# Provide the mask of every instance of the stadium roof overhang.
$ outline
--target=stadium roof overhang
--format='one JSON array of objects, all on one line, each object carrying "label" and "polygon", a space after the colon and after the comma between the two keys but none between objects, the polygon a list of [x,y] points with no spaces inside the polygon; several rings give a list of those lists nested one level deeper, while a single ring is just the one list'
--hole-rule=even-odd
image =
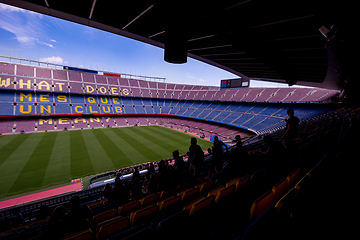
[{"label": "stadium roof overhang", "polygon": [[[324,0],[315,1],[311,0],[293,1],[286,0],[272,1],[267,0],[207,1],[159,1],[155,2],[146,0],[142,1],[59,0],[0,0],[0,2],[89,26],[151,44],[166,49],[166,42],[175,44],[175,49],[185,48],[187,56],[213,65],[233,73],[244,78],[303,85],[334,89],[341,89],[342,85],[339,71],[341,64],[327,41],[337,32],[336,42],[346,42],[345,24],[348,19],[345,11],[345,1],[339,1],[335,4]],[[327,35],[328,39],[318,30],[323,26],[331,30]]]}]

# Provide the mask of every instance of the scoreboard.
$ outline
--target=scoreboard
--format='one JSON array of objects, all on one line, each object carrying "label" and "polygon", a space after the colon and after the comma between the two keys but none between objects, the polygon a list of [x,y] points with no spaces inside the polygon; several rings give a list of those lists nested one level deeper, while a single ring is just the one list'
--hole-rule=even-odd
[{"label": "scoreboard", "polygon": [[249,87],[249,80],[245,80],[241,78],[236,78],[238,79],[229,79],[221,80],[220,87],[223,88],[238,88]]}]

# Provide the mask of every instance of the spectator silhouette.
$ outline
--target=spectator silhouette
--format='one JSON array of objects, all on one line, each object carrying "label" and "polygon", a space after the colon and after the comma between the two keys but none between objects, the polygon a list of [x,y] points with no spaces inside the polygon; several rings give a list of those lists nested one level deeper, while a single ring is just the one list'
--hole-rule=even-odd
[{"label": "spectator silhouette", "polygon": [[143,193],[146,194],[152,194],[157,192],[157,188],[156,175],[155,173],[152,173],[147,180],[144,181],[143,186]]},{"label": "spectator silhouette", "polygon": [[183,172],[185,168],[185,164],[182,156],[179,155],[179,151],[178,150],[174,150],[172,154],[175,161],[173,168],[173,177],[174,181],[176,184],[180,183],[182,175]]},{"label": "spectator silhouette", "polygon": [[64,206],[58,206],[52,211],[51,215],[47,218],[42,226],[42,232],[44,239],[59,239],[64,236],[66,235],[66,234],[65,230],[64,232],[65,226],[63,219],[66,209]]},{"label": "spectator silhouette", "polygon": [[121,171],[118,171],[116,175],[115,182],[116,182],[121,179],[121,178],[123,174]]},{"label": "spectator silhouette", "polygon": [[217,183],[224,185],[230,180],[236,177],[238,169],[237,168],[232,158],[226,158],[225,161],[225,165],[221,171],[221,172],[215,174],[212,178],[212,180],[217,180]]},{"label": "spectator silhouette", "polygon": [[298,118],[294,116],[294,110],[292,109],[288,109],[287,112],[289,119],[285,119],[286,123],[286,126],[285,131],[282,137],[283,141],[284,139],[284,144],[287,150],[292,150],[293,146],[293,140],[296,138],[298,130],[299,124],[299,120]]},{"label": "spectator silhouette", "polygon": [[136,200],[141,198],[142,196],[142,186],[141,179],[139,178],[134,178],[136,179],[132,180],[131,193],[131,198]]},{"label": "spectator silhouette", "polygon": [[36,221],[38,221],[43,220],[49,216],[50,216],[51,212],[48,206],[46,205],[42,205],[41,204],[40,209],[36,217]]},{"label": "spectator silhouette", "polygon": [[171,184],[169,181],[170,179],[169,172],[164,160],[161,160],[159,163],[158,173],[157,177],[158,191],[161,191],[166,189]]},{"label": "spectator silhouette", "polygon": [[124,183],[122,180],[118,180],[115,184],[114,197],[114,206],[117,207],[124,204],[128,202],[130,197],[130,193],[129,189]]},{"label": "spectator silhouette", "polygon": [[266,160],[269,162],[278,162],[283,160],[285,156],[285,151],[284,147],[280,142],[276,141],[274,141],[270,135],[266,135],[265,137],[264,135],[264,140],[267,146],[267,150],[265,151],[261,151],[262,154],[266,156]]},{"label": "spectator silhouette", "polygon": [[211,166],[209,170],[210,172],[210,174],[216,173],[220,173],[222,171],[223,165],[223,146],[227,147],[226,148],[226,152],[228,152],[228,146],[224,143],[218,139],[218,136],[215,136],[214,139],[213,146],[211,150],[212,155]]},{"label": "spectator silhouette", "polygon": [[15,228],[22,224],[23,222],[24,224],[24,219],[21,213],[19,208],[17,208],[12,210],[13,215],[10,225],[10,227]]},{"label": "spectator silhouette", "polygon": [[67,234],[71,234],[82,230],[90,227],[90,224],[87,218],[88,214],[84,207],[83,209],[80,204],[81,202],[80,197],[76,195],[75,195],[70,198],[69,203],[70,210],[65,214],[64,219],[65,227]]},{"label": "spectator silhouette", "polygon": [[150,163],[148,169],[147,173],[149,176],[153,173],[155,173],[155,171],[154,164],[152,163]]},{"label": "spectator silhouette", "polygon": [[199,145],[197,143],[197,139],[195,138],[191,138],[191,144],[189,148],[189,156],[188,160],[189,164],[189,170],[190,176],[191,176],[195,177],[198,176],[202,163],[204,159],[204,155],[203,151]]},{"label": "spectator silhouette", "polygon": [[239,175],[242,176],[242,175],[247,173],[250,169],[250,164],[251,166],[250,159],[248,153],[248,151],[246,147],[242,145],[240,135],[236,135],[235,138],[235,143],[236,141],[235,148],[232,149],[230,153],[230,158],[232,163],[239,171]]},{"label": "spectator silhouette", "polygon": [[132,181],[134,181],[136,179],[140,179],[140,175],[138,167],[135,167],[134,170],[132,177]]},{"label": "spectator silhouette", "polygon": [[105,199],[108,199],[108,204],[112,204],[114,200],[113,197],[113,191],[111,185],[108,183],[106,183],[103,190],[103,195]]}]

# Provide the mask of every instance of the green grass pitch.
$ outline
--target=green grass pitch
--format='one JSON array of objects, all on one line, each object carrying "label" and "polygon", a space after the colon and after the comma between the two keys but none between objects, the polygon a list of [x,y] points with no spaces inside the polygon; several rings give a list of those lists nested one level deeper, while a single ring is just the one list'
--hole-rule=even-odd
[{"label": "green grass pitch", "polygon": [[[181,154],[185,154],[189,149],[191,135],[179,131],[158,126],[106,128],[100,129],[34,133],[29,134],[7,135],[0,136],[0,198],[6,195],[20,193],[28,189],[32,190],[63,183],[70,183],[71,179],[87,176],[141,163],[161,160],[172,156],[172,151],[178,149]],[[198,143],[204,150],[212,146],[211,142],[198,138]]]}]

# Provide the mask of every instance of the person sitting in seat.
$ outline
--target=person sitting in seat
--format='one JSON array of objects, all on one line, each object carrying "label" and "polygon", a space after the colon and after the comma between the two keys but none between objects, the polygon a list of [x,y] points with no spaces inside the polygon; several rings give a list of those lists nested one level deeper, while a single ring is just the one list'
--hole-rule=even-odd
[{"label": "person sitting in seat", "polygon": [[41,232],[42,232],[44,239],[59,239],[65,236],[67,234],[64,230],[66,225],[63,219],[66,209],[64,206],[57,206],[52,212],[50,216],[47,218],[42,226]]},{"label": "person sitting in seat", "polygon": [[75,195],[70,198],[69,203],[70,209],[65,215],[63,219],[65,226],[66,226],[64,230],[66,229],[67,235],[69,235],[76,232],[90,227],[90,223],[88,219],[88,212],[85,210],[88,208],[82,208],[80,204],[81,202],[80,197],[76,195]]}]

